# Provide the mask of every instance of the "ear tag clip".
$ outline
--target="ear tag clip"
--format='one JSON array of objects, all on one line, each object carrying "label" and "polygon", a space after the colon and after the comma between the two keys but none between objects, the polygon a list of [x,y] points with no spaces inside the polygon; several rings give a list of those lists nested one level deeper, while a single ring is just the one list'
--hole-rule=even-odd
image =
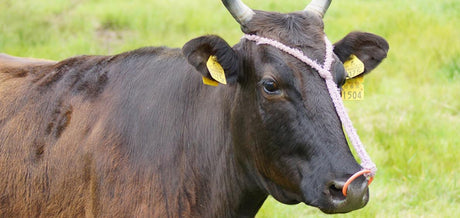
[{"label": "ear tag clip", "polygon": [[227,84],[226,80],[225,73],[222,66],[218,63],[217,58],[216,56],[212,55],[211,55],[208,60],[206,65],[211,75],[211,76],[215,81],[205,77],[203,77],[203,83],[207,85],[216,86],[219,84],[217,83],[226,84]]},{"label": "ear tag clip", "polygon": [[342,100],[364,100],[364,77],[359,75],[364,72],[364,64],[359,58],[352,54],[348,60],[344,63],[344,67],[348,75],[346,82],[342,87]]}]

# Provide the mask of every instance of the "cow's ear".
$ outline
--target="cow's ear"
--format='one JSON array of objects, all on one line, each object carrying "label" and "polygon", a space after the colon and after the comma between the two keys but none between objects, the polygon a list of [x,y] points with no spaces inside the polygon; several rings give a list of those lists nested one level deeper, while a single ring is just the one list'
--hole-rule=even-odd
[{"label": "cow's ear", "polygon": [[347,61],[351,57],[355,56],[364,63],[364,71],[360,75],[368,73],[381,63],[381,62],[387,55],[389,48],[387,41],[383,38],[379,36],[370,33],[358,32],[351,32],[346,36],[342,39],[334,44],[334,52],[339,58],[343,62]]},{"label": "cow's ear", "polygon": [[198,72],[202,74],[204,82],[230,84],[237,82],[238,75],[239,63],[237,55],[227,42],[218,36],[212,35],[208,35],[193,39],[185,44],[182,49],[184,55],[190,64],[194,66]]}]

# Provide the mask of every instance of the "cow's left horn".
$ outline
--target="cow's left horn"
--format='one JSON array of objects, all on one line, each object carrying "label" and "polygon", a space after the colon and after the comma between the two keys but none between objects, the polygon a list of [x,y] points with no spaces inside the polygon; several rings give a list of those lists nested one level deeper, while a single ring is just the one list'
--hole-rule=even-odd
[{"label": "cow's left horn", "polygon": [[246,5],[240,0],[222,0],[223,4],[225,5],[227,9],[232,15],[240,25],[243,25],[250,21],[255,13],[253,10]]},{"label": "cow's left horn", "polygon": [[312,0],[312,1],[305,9],[305,11],[310,11],[314,12],[318,14],[322,17],[323,17],[327,10],[331,2],[331,0]]}]

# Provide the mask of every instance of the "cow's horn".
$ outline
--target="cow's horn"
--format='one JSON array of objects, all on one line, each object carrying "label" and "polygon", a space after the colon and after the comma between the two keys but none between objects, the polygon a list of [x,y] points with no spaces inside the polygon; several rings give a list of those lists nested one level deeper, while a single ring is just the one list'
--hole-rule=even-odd
[{"label": "cow's horn", "polygon": [[327,10],[331,2],[331,0],[312,0],[312,2],[306,6],[305,11],[310,11],[314,12],[318,14],[322,17],[323,17]]},{"label": "cow's horn", "polygon": [[250,21],[255,13],[253,10],[246,5],[240,0],[222,0],[223,3],[228,10],[240,25],[243,25]]}]

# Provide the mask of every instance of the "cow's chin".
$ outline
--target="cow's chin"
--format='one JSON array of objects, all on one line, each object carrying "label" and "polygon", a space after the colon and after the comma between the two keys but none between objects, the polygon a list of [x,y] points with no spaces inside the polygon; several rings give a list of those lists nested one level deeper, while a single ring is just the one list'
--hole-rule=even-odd
[{"label": "cow's chin", "polygon": [[279,190],[269,193],[278,201],[285,204],[291,204],[289,205],[301,203],[300,202],[302,201],[300,195],[287,191],[283,190]]},{"label": "cow's chin", "polygon": [[302,195],[300,194],[289,191],[274,183],[270,181],[267,181],[266,186],[267,184],[267,190],[270,195],[278,201],[282,203],[291,205],[293,204],[297,204],[304,201],[303,200]]}]

